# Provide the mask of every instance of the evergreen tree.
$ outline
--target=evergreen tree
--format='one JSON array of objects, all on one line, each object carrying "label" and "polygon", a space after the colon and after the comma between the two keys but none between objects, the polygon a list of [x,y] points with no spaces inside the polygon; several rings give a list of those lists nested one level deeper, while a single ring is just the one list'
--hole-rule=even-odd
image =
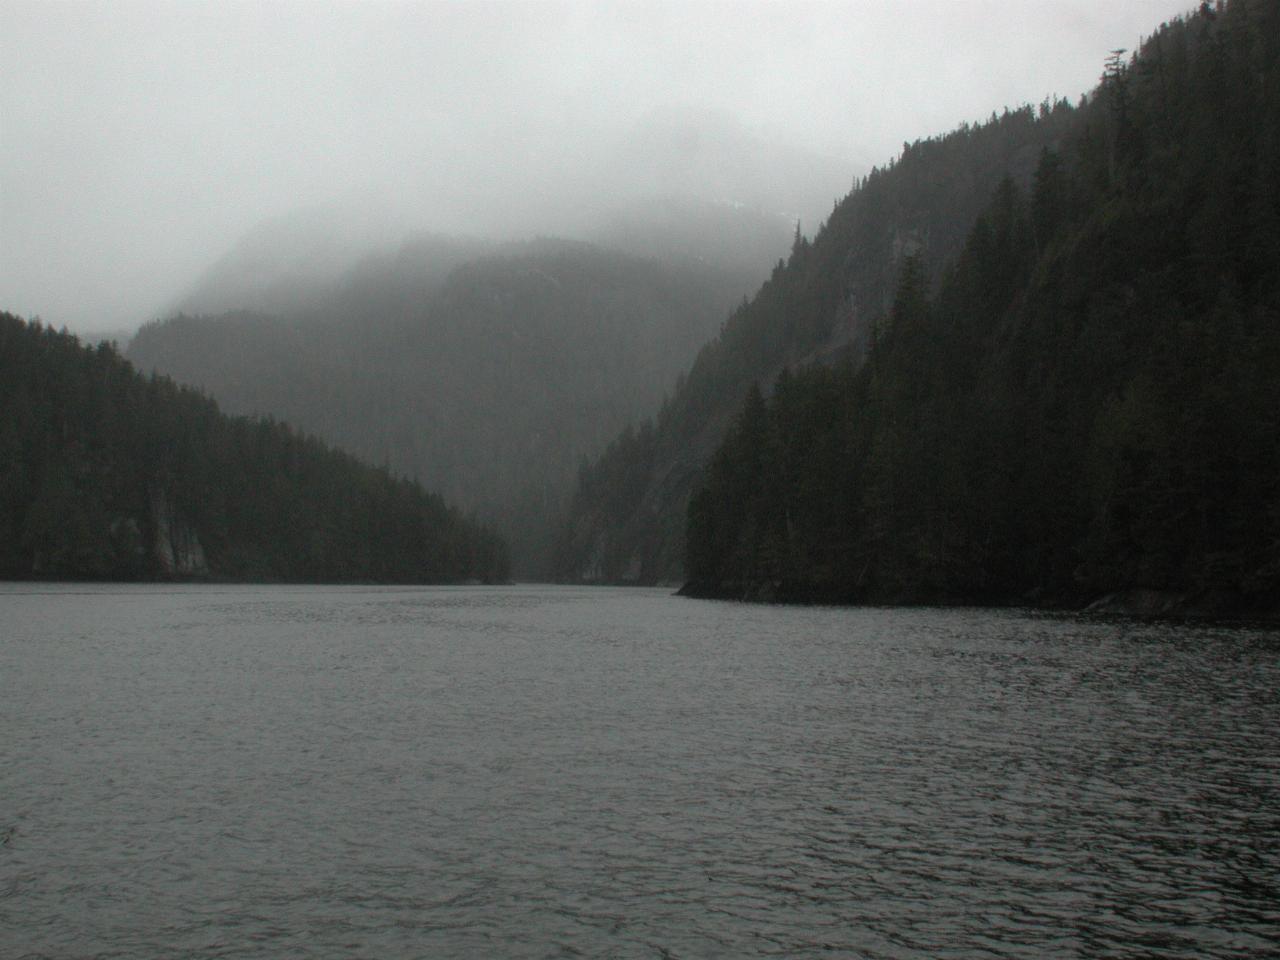
[{"label": "evergreen tree", "polygon": [[203,396],[158,377],[142,378],[111,347],[86,348],[71,336],[0,313],[0,507],[0,577],[136,579],[179,576],[259,580],[439,582],[506,578],[505,547],[496,537],[412,484],[367,466],[272,421],[225,417]]},{"label": "evergreen tree", "polygon": [[[1041,149],[1028,203],[1014,178],[999,181],[959,252],[932,290],[918,256],[905,257],[894,299],[878,326],[862,369],[838,378],[814,368],[786,374],[767,398],[751,396],[692,502],[687,529],[692,592],[741,596],[779,595],[789,599],[1075,603],[1130,586],[1165,591],[1195,609],[1275,613],[1280,581],[1280,294],[1275,264],[1255,255],[1278,241],[1275,184],[1256,172],[1275,169],[1270,137],[1280,113],[1280,85],[1275,84],[1276,5],[1236,0],[1163,28],[1130,64],[1113,54],[1099,90],[1060,149]],[[762,522],[753,496],[774,490],[787,522]],[[803,522],[810,490],[829,509],[827,526]],[[784,556],[783,576],[766,564],[741,561],[744,548],[761,542],[747,556]],[[769,444],[747,442],[761,422],[774,425]],[[913,146],[896,169],[922,162]],[[743,471],[744,450],[765,450]]]}]

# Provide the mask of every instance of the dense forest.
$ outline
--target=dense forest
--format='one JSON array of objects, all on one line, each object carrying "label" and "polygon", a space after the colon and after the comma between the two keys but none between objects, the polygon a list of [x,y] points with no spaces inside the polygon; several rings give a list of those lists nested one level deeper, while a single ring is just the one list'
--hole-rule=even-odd
[{"label": "dense forest", "polygon": [[[1271,0],[1231,0],[1162,26],[1132,58],[1115,53],[1098,87],[1070,116],[1060,143],[1045,143],[1029,182],[1013,172],[994,188],[957,254],[931,283],[934,266],[914,251],[902,257],[892,305],[872,328],[866,353],[831,365],[799,365],[777,378],[768,396],[751,387],[687,510],[687,590],[704,595],[882,602],[1081,602],[1115,591],[1142,591],[1169,599],[1163,609],[1275,613],[1280,595],[1280,8]],[[778,281],[789,282],[822,270],[820,241],[797,247]],[[908,147],[894,170],[923,164],[945,141]],[[653,443],[652,435],[635,435],[617,448]],[[793,299],[795,320],[807,315]]]},{"label": "dense forest", "polygon": [[[660,404],[663,391],[732,306],[769,267],[730,269],[692,259],[678,263],[638,257],[584,243],[548,239],[482,247],[425,236],[365,261],[318,293],[312,284],[292,282],[300,267],[284,272],[285,282],[232,285],[266,303],[294,306],[280,315],[241,311],[210,316],[180,316],[144,327],[128,346],[128,356],[140,369],[157,371],[209,392],[228,412],[279,417],[357,455],[412,477],[494,526],[511,545],[515,570],[523,578],[545,576],[557,521],[566,509],[581,461],[597,455],[624,425]],[[679,235],[699,248],[712,229],[685,211],[658,210],[647,221],[617,228],[639,247]],[[219,275],[236,276],[235,263],[221,267]],[[786,250],[786,225],[776,240]]]},{"label": "dense forest", "polygon": [[707,461],[726,433],[751,383],[770,383],[785,366],[865,354],[874,319],[891,306],[898,271],[905,256],[915,255],[931,278],[958,252],[970,227],[1003,177],[1029,183],[1043,147],[1056,147],[1072,126],[1075,111],[1062,100],[1003,113],[982,124],[966,125],[946,136],[908,146],[899,160],[860,179],[810,241],[797,227],[789,259],[779,262],[755,296],[727,315],[716,336],[700,350],[654,419],[623,430],[600,458],[584,466],[556,546],[555,577],[572,582],[679,582],[683,572],[685,511]]},{"label": "dense forest", "polygon": [[272,420],[224,416],[211,399],[164,378],[142,376],[108,344],[87,348],[74,337],[6,313],[0,315],[0,499],[0,578],[136,579],[183,578],[270,581],[458,582],[470,580],[500,581],[507,577],[506,548],[494,534],[468,520],[415,484],[369,466]]},{"label": "dense forest", "polygon": [[[1135,588],[1212,609],[1266,610],[1280,592],[1280,21],[1275,0],[1224,0],[1164,25],[1133,55],[1113,54],[1096,89],[1075,103],[1054,98],[914,143],[855,183],[811,239],[792,221],[739,204],[672,199],[627,207],[585,229],[592,242],[549,239],[503,244],[426,234],[374,249],[343,242],[322,216],[279,223],[247,238],[177,302],[190,311],[144,327],[129,346],[130,361],[206,392],[229,413],[267,419],[224,419],[203,395],[133,373],[118,355],[6,316],[1,398],[17,412],[0,426],[5,523],[0,569],[14,575],[201,575],[273,579],[491,579],[506,576],[505,539],[516,576],[577,582],[678,583],[701,595],[876,602],[1079,602]],[[367,525],[392,514],[413,533],[382,549]],[[413,478],[479,520],[471,523],[398,476]],[[326,442],[384,467],[377,471],[325,448]]]}]

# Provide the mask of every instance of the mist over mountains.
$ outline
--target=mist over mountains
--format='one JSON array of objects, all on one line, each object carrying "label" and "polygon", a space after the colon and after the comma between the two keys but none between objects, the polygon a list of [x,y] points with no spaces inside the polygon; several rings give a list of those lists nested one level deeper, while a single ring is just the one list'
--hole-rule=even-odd
[{"label": "mist over mountains", "polygon": [[[804,216],[814,218],[846,184],[849,172],[826,158],[763,140],[725,117],[670,113],[652,116],[616,144],[603,170],[565,168],[528,196],[468,196],[467,224],[484,223],[486,202],[499,204],[486,237],[410,231],[415,215],[411,189],[399,205],[372,198],[303,210],[261,225],[211,265],[175,303],[169,320],[142,328],[127,350],[134,363],[207,391],[232,413],[278,417],[414,478],[491,523],[511,540],[517,575],[548,577],[554,532],[581,463],[600,454],[610,436],[657,405],[695,351],[786,253]],[[501,240],[534,223],[547,225],[541,240]],[[633,171],[624,189],[607,190],[619,170]]]},{"label": "mist over mountains", "polygon": [[79,332],[119,331],[172,313],[208,267],[255,227],[304,210],[339,207],[356,213],[332,232],[359,235],[365,210],[389,215],[391,244],[412,231],[505,240],[547,235],[591,240],[583,228],[656,196],[735,204],[801,221],[809,234],[857,176],[894,153],[915,131],[942,129],[1026,98],[1086,89],[1105,54],[1184,6],[1178,0],[1106,5],[1083,0],[1010,6],[919,0],[908,9],[858,0],[814,5],[667,3],[628,5],[562,3],[217,5],[196,10],[163,0],[72,6],[17,1],[0,7],[0,110],[7,132],[0,153],[0,301],[19,313]]},{"label": "mist over mountains", "polygon": [[[1201,434],[1201,419],[1228,431],[1227,407],[1246,411],[1254,446],[1265,446],[1256,393],[1268,382],[1268,263],[1274,203],[1272,73],[1274,18],[1268,4],[1234,0],[1161,25],[1132,60],[1114,52],[1099,86],[1075,103],[1052,96],[913,143],[867,175],[722,108],[659,108],[628,117],[557,115],[554,103],[487,114],[463,135],[456,116],[431,131],[441,142],[403,161],[381,187],[349,189],[267,219],[190,274],[128,346],[135,365],[205,391],[231,413],[292,424],[434,492],[507,539],[517,577],[617,583],[680,582],[696,554],[700,590],[719,595],[771,595],[786,581],[793,597],[986,600],[1035,595],[1076,600],[1070,576],[1100,590],[1123,565],[1105,551],[1162,541],[1138,490],[1206,517],[1167,442],[1175,428]],[[1051,529],[1057,555],[1027,561],[1050,576],[1001,591],[956,573],[985,513],[955,491],[1020,472],[996,449],[985,468],[956,455],[948,496],[972,524],[968,536],[942,535],[959,521],[917,527],[890,509],[929,484],[898,462],[936,463],[863,407],[905,424],[937,413],[933,391],[953,390],[952,415],[992,378],[1030,383],[1007,344],[1021,335],[1053,384],[1085,376],[1023,328],[1029,302],[1051,323],[1083,322],[1113,364],[1106,394],[1063,394],[1070,416],[1035,419],[1007,392],[999,416],[1040,432],[1067,431],[1083,462],[1042,443],[1081,490],[1108,474],[1128,513],[1074,495],[1074,521]],[[1186,424],[1167,408],[1178,398],[1151,385],[1195,352],[1167,331],[1142,328],[1165,346],[1161,368],[1134,324],[1149,313],[1133,291],[1148,291],[1168,317],[1211,313],[1247,330],[1243,338],[1208,339],[1205,354],[1225,357],[1246,343],[1264,343],[1227,403]],[[1025,272],[975,295],[963,273],[999,273],[985,236],[1004,230],[1005,265]],[[1242,521],[1238,510],[1185,552],[1219,565]],[[1139,566],[1143,589],[1210,582],[1147,556]],[[1240,454],[1252,472],[1231,481],[1260,515],[1273,515],[1259,463]],[[822,468],[806,462],[808,441],[843,424],[850,432],[823,440],[843,450]],[[1270,546],[1249,545],[1249,576],[1269,583]],[[898,522],[919,547],[888,559],[888,525]],[[993,436],[967,420],[947,430],[978,450]],[[1226,384],[1184,377],[1192,409]],[[1223,126],[1213,111],[1230,103],[1257,128]],[[1032,525],[1036,498],[1002,490]],[[791,503],[807,502],[809,530],[798,541]],[[1056,284],[1078,290],[1069,309],[1042,292]],[[921,365],[946,341],[956,367]],[[1225,575],[1213,581],[1223,594],[1258,595]],[[781,513],[755,495],[755,486],[782,497]],[[1150,277],[1168,277],[1177,263],[1178,284],[1162,292]],[[839,562],[792,556],[854,550]],[[975,404],[971,421],[991,416],[995,406]],[[1136,513],[1147,526],[1119,537]],[[974,383],[956,381],[963,356]],[[1236,170],[1238,185],[1228,190],[1221,170]],[[1006,560],[1025,546],[1010,534]],[[1016,582],[1006,563],[992,579]],[[881,381],[861,372],[869,357]]]},{"label": "mist over mountains", "polygon": [[749,286],[755,275],[691,261],[686,265],[636,257],[576,241],[544,240],[484,247],[440,238],[417,238],[392,253],[367,258],[337,281],[317,287],[296,283],[260,289],[290,308],[280,315],[245,311],[180,317],[144,327],[130,343],[128,357],[143,370],[154,370],[211,393],[227,411],[283,419],[395,472],[413,477],[467,511],[475,511],[511,542],[518,576],[546,576],[551,539],[581,462],[600,453],[609,437],[656,405],[687,360]]},{"label": "mist over mountains", "polygon": [[396,262],[405,262],[407,268],[427,289],[435,285],[452,269],[486,249],[484,241],[430,234],[409,235],[408,227],[390,211],[371,206],[338,205],[301,210],[259,225],[211,265],[165,312],[164,316],[248,311],[283,316],[320,312],[331,314],[336,308],[335,300],[349,283],[358,286],[360,275],[377,276],[381,280],[398,274]]}]

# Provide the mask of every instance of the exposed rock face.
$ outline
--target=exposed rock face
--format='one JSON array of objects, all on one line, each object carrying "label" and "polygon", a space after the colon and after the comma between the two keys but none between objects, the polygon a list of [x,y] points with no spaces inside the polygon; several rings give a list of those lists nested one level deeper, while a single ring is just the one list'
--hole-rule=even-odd
[{"label": "exposed rock face", "polygon": [[163,488],[154,488],[151,497],[151,509],[155,535],[154,550],[159,569],[165,576],[182,577],[203,576],[209,573],[203,549],[195,532],[177,513]]}]

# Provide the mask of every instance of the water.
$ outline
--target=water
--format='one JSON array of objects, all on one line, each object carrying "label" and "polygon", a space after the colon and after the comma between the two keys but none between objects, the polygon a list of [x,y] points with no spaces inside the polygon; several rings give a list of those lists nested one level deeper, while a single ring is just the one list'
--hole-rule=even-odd
[{"label": "water", "polygon": [[787,609],[682,600],[661,592],[532,588],[379,589],[0,585],[0,955],[7,957],[1031,957],[1245,957],[1280,952],[1280,635],[1276,631],[1103,622],[995,611]]}]

